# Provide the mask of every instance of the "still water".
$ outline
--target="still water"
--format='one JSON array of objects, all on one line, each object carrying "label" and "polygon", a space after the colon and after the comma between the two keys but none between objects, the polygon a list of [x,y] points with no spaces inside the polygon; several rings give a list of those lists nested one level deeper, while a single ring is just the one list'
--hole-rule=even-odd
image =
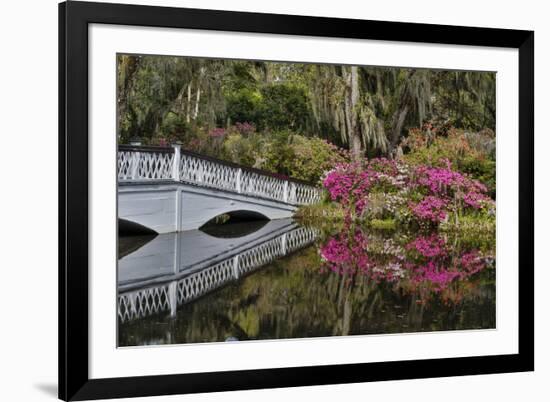
[{"label": "still water", "polygon": [[118,290],[118,345],[128,346],[350,335],[495,328],[495,274],[494,239],[479,237],[474,241],[447,234],[365,230],[356,228],[318,228],[303,226],[289,219],[219,225],[201,230],[142,237],[120,237],[119,243]]}]

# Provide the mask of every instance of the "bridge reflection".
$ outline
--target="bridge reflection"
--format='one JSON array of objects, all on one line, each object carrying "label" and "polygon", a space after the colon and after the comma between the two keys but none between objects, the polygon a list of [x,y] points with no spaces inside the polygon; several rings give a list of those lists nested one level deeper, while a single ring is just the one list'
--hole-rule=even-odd
[{"label": "bridge reflection", "polygon": [[167,312],[174,317],[178,306],[190,302],[275,260],[313,243],[318,236],[316,229],[299,226],[290,219],[271,220],[252,233],[245,233],[240,237],[216,237],[202,231],[196,230],[158,235],[138,249],[120,257],[118,267],[118,314],[120,321],[124,322],[163,312]]}]

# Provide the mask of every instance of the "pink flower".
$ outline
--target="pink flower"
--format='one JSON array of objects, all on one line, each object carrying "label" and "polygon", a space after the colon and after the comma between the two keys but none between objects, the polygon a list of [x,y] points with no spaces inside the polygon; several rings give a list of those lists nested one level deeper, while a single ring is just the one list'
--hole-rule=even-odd
[{"label": "pink flower", "polygon": [[431,258],[444,256],[448,253],[445,247],[445,241],[440,237],[436,234],[432,234],[430,237],[420,236],[406,246],[408,250],[414,249],[419,252],[422,256]]},{"label": "pink flower", "polygon": [[340,274],[354,274],[358,272],[366,273],[370,270],[371,264],[367,251],[368,240],[366,235],[362,231],[357,231],[353,234],[345,232],[340,233],[334,237],[331,237],[320,249],[321,256],[325,262],[329,269]]},{"label": "pink flower", "polygon": [[235,122],[235,127],[238,132],[243,135],[248,135],[254,133],[256,130],[255,125],[248,122],[244,122],[244,123],[237,122],[236,124]]},{"label": "pink flower", "polygon": [[209,135],[210,137],[217,138],[222,137],[226,134],[226,130],[223,128],[215,128],[211,130],[210,129]]},{"label": "pink flower", "polygon": [[446,208],[447,206],[447,201],[441,198],[434,196],[425,196],[419,203],[415,204],[411,204],[411,208],[416,217],[422,220],[427,220],[435,223],[439,223],[445,220],[447,216]]},{"label": "pink flower", "polygon": [[363,211],[367,203],[367,197],[372,184],[374,175],[371,171],[362,169],[360,165],[356,164],[341,164],[331,171],[327,173],[322,183],[329,193],[331,200],[339,202],[345,207],[350,214],[353,211],[359,214]]}]

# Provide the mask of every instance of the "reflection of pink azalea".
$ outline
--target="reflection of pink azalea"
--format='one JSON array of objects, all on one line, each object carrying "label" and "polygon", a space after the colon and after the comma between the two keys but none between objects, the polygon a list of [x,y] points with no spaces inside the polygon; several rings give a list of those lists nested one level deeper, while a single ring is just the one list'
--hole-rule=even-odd
[{"label": "reflection of pink azalea", "polygon": [[342,274],[353,274],[359,271],[363,272],[367,272],[371,264],[367,252],[367,237],[361,231],[357,231],[351,238],[342,233],[329,239],[325,245],[321,247],[320,254],[330,270]]},{"label": "reflection of pink azalea", "polygon": [[416,288],[420,287],[430,289],[435,292],[441,292],[457,281],[465,280],[486,267],[485,262],[477,250],[470,250],[454,256],[450,251],[446,243],[445,239],[436,234],[425,236],[420,236],[409,242],[400,253],[396,253],[397,247],[387,247],[386,241],[378,252],[369,252],[368,246],[372,243],[363,231],[357,230],[352,234],[348,232],[340,233],[330,238],[320,249],[320,254],[324,262],[324,266],[336,273],[351,275],[361,274],[377,281],[386,281],[400,283],[402,280]]},{"label": "reflection of pink azalea", "polygon": [[471,275],[480,271],[485,267],[485,263],[479,254],[478,250],[472,250],[472,251],[465,253],[461,255],[460,260],[461,265],[464,269],[467,274]]},{"label": "reflection of pink azalea", "polygon": [[460,273],[454,270],[449,270],[437,265],[435,261],[431,260],[424,265],[420,266],[414,268],[411,279],[416,284],[427,283],[432,285],[436,291],[442,290],[449,286],[449,284],[457,278],[461,277]]},{"label": "reflection of pink azalea", "polygon": [[430,258],[437,257],[446,256],[447,252],[445,248],[445,241],[439,235],[434,234],[428,237],[424,236],[418,237],[407,245],[406,249],[414,249],[419,252],[422,256]]}]

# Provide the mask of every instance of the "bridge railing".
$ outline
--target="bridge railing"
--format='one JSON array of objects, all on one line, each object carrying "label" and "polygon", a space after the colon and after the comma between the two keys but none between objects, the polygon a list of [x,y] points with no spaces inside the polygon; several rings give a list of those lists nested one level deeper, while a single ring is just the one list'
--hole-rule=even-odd
[{"label": "bridge railing", "polygon": [[284,178],[272,173],[239,165],[225,161],[183,150],[177,145],[170,147],[143,147],[119,145],[118,154],[118,182],[140,182],[164,180],[180,181],[217,189],[225,190],[247,195],[270,199],[296,205],[312,204],[319,201],[321,196],[320,189],[306,182],[290,178]]}]

